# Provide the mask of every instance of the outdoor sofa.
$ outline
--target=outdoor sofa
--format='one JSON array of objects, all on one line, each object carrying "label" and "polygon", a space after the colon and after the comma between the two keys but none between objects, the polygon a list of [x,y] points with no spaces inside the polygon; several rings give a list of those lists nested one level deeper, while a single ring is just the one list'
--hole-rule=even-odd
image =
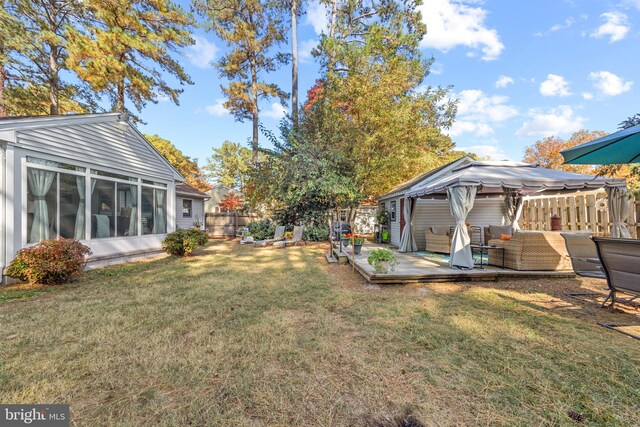
[{"label": "outdoor sofa", "polygon": [[[516,231],[510,240],[490,239],[488,244],[504,248],[504,268],[516,270],[549,271],[560,270],[571,270],[571,263],[566,248],[564,240],[559,232],[545,231]],[[489,255],[489,264],[498,266],[502,266],[502,250],[490,250]]]},{"label": "outdoor sofa", "polygon": [[432,226],[427,226],[425,231],[426,251],[440,253],[450,253],[451,249],[451,240],[452,238],[451,227],[447,225],[434,225]]}]

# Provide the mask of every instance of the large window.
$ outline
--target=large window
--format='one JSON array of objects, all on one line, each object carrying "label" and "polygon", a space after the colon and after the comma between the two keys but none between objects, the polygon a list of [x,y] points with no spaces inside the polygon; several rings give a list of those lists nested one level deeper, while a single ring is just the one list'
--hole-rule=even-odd
[{"label": "large window", "polygon": [[166,213],[167,211],[167,200],[166,196],[167,192],[166,190],[142,186],[141,212],[142,218],[142,235],[155,234],[161,234],[166,233],[167,225]]},{"label": "large window", "polygon": [[40,241],[60,237],[67,238],[84,239],[84,218],[85,180],[84,176],[79,176],[58,172],[27,167],[27,243],[36,243]]},{"label": "large window", "polygon": [[[163,234],[167,232],[167,184],[152,182],[146,186],[144,180],[123,175],[94,170],[59,162],[27,157],[27,211],[26,215],[27,243],[33,243],[59,237],[77,239],[119,237],[155,234]],[[87,228],[91,233],[86,235]]]}]

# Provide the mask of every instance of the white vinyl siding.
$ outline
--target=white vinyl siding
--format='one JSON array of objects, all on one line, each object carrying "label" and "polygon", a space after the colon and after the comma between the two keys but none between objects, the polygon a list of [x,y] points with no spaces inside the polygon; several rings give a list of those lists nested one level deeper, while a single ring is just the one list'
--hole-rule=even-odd
[{"label": "white vinyl siding", "polygon": [[[425,250],[425,240],[424,233],[427,227],[433,225],[447,225],[454,226],[455,222],[450,212],[449,201],[445,199],[441,200],[437,199],[418,199],[414,214],[414,236],[417,243],[418,250]],[[502,225],[507,223],[503,197],[498,198],[476,198],[474,205],[468,216],[466,221],[470,223],[474,226]]]},{"label": "white vinyl siding", "polygon": [[108,171],[159,178],[163,180],[174,180],[174,172],[154,149],[148,145],[136,131],[131,128],[124,132],[119,123],[111,120],[111,122],[91,123],[67,125],[60,123],[56,126],[49,126],[19,130],[17,134],[17,141],[21,148],[49,155],[91,164],[95,167],[101,166]]},{"label": "white vinyl siding", "polygon": [[[401,207],[401,198],[396,198],[387,202],[387,208],[389,209],[390,227],[390,244],[393,246],[398,247],[400,243],[401,236],[400,231]],[[396,207],[396,212],[395,221],[391,221],[390,206],[392,201],[395,201]]]},{"label": "white vinyl siding", "polygon": [[[198,221],[201,225],[204,224],[204,200],[202,199],[178,196],[176,196],[176,228],[184,229],[193,227],[195,222]],[[183,217],[183,199],[187,199],[192,200],[192,217]]]}]

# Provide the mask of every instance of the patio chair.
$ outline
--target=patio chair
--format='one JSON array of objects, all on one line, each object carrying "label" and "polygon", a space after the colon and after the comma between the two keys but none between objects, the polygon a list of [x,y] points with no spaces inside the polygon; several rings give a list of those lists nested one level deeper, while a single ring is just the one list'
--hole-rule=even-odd
[{"label": "patio chair", "polygon": [[602,265],[599,259],[595,243],[591,239],[590,233],[560,233],[565,241],[566,248],[570,258],[573,269],[576,275],[583,277],[591,278],[606,279],[607,277],[602,269]]},{"label": "patio chair", "polygon": [[603,270],[606,276],[610,292],[601,307],[605,307],[609,299],[611,299],[610,308],[613,308],[616,301],[616,293],[630,294],[632,298],[623,302],[628,303],[640,296],[640,240],[615,238],[593,237],[592,239],[596,246],[598,255],[602,263]]},{"label": "patio chair", "polygon": [[274,233],[274,237],[271,239],[267,239],[256,241],[254,242],[256,246],[266,246],[273,243],[281,241],[284,239],[285,227],[283,226],[276,226],[275,232]]},{"label": "patio chair", "polygon": [[291,240],[285,241],[285,245],[288,246],[292,245],[294,246],[301,242],[304,243],[303,237],[304,227],[302,226],[294,226],[294,227]]}]

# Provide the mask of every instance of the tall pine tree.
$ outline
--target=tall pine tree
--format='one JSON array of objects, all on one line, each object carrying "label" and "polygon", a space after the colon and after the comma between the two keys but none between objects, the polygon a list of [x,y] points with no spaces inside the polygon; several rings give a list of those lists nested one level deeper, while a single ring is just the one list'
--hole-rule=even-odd
[{"label": "tall pine tree", "polygon": [[229,109],[239,122],[251,118],[253,125],[252,147],[253,151],[253,160],[257,162],[259,135],[259,101],[275,97],[284,104],[288,95],[275,84],[265,80],[264,75],[276,70],[278,66],[287,62],[289,55],[278,53],[271,53],[271,49],[286,41],[281,8],[274,2],[262,0],[194,0],[194,7],[208,19],[206,27],[226,43],[231,49],[216,65],[221,77],[228,79],[230,84],[222,86],[222,90],[227,99],[223,106]]},{"label": "tall pine tree", "polygon": [[139,112],[148,101],[157,102],[160,97],[166,97],[178,105],[179,94],[183,91],[174,87],[166,81],[166,74],[173,76],[180,85],[193,82],[174,56],[181,48],[194,44],[189,32],[194,22],[192,16],[170,0],[84,0],[88,15],[87,23],[83,27],[69,28],[68,33],[70,54],[67,62],[72,69],[98,93],[105,94],[111,99],[113,110],[122,113],[126,111],[125,103],[128,98]]}]

